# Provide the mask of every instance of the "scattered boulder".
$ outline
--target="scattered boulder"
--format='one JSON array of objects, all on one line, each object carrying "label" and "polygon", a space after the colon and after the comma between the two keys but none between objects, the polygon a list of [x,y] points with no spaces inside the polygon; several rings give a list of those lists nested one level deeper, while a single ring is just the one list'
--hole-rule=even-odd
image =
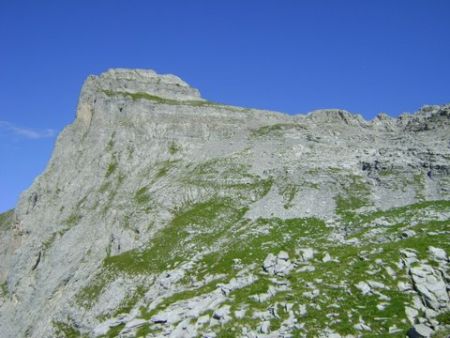
[{"label": "scattered boulder", "polygon": [[428,338],[432,336],[433,330],[429,327],[423,324],[415,324],[409,331],[408,329],[407,336],[410,338]]},{"label": "scattered boulder", "polygon": [[230,312],[230,307],[229,305],[225,305],[223,306],[215,311],[214,310],[213,317],[213,318],[222,322],[224,322],[228,321],[231,317],[229,316]]},{"label": "scattered boulder", "polygon": [[299,260],[303,262],[306,262],[314,258],[315,251],[311,248],[300,248],[296,250],[296,254],[299,256]]},{"label": "scattered boulder", "polygon": [[405,306],[405,312],[406,316],[411,324],[414,324],[416,319],[417,318],[419,314],[418,310],[415,309],[411,307],[407,306]]},{"label": "scattered boulder", "polygon": [[428,252],[431,258],[436,261],[441,262],[447,262],[448,260],[448,256],[446,252],[443,249],[434,247],[433,246],[429,246],[428,248]]},{"label": "scattered boulder", "polygon": [[263,263],[263,269],[271,275],[283,276],[287,274],[292,270],[293,266],[289,261],[289,257],[287,253],[282,251],[276,256],[271,253],[267,256]]},{"label": "scattered boulder", "polygon": [[151,318],[151,321],[156,324],[162,324],[167,322],[168,320],[168,318],[166,314],[162,314],[160,315],[156,315]]},{"label": "scattered boulder", "polygon": [[270,321],[264,321],[260,324],[259,331],[260,332],[264,334],[266,334],[270,333]]},{"label": "scattered boulder", "polygon": [[403,231],[401,235],[403,238],[407,238],[414,237],[416,234],[416,232],[412,230],[406,230],[404,231]]},{"label": "scattered boulder", "polygon": [[131,329],[139,327],[145,325],[147,322],[147,320],[143,319],[134,319],[127,323],[126,322],[125,328]]},{"label": "scattered boulder", "polygon": [[449,304],[449,296],[447,290],[446,283],[443,279],[440,273],[433,269],[430,265],[422,264],[422,265],[410,268],[409,272],[411,276],[415,288],[422,298],[423,304],[435,310],[447,308]]},{"label": "scattered boulder", "polygon": [[359,323],[354,325],[354,329],[360,331],[371,331],[371,329],[368,325],[363,322],[361,322]]},{"label": "scattered boulder", "polygon": [[360,290],[363,295],[365,295],[370,294],[371,290],[371,287],[366,282],[362,281],[355,285],[356,288]]},{"label": "scattered boulder", "polygon": [[397,285],[399,291],[405,292],[413,290],[413,286],[409,283],[407,282],[399,281]]},{"label": "scattered boulder", "polygon": [[370,280],[367,282],[370,287],[376,289],[384,289],[385,287],[385,285],[383,283],[371,280]]},{"label": "scattered boulder", "polygon": [[332,261],[332,259],[330,255],[328,254],[330,253],[325,253],[325,254],[322,259],[322,262],[326,262],[324,263]]}]

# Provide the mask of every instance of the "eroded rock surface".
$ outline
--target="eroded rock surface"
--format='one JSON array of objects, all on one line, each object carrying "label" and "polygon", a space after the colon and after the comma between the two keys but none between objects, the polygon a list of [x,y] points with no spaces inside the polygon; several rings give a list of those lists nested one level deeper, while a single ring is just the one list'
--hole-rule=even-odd
[{"label": "eroded rock surface", "polygon": [[449,330],[450,156],[450,105],[426,106],[415,113],[393,118],[383,114],[371,121],[340,109],[322,110],[296,116],[211,103],[178,77],[145,70],[116,69],[87,79],[81,92],[75,121],[60,133],[49,166],[22,195],[14,211],[0,216],[0,331],[2,337],[139,337],[216,337],[224,334],[247,337],[281,337],[304,336],[330,337],[385,336],[389,334],[425,336]]}]

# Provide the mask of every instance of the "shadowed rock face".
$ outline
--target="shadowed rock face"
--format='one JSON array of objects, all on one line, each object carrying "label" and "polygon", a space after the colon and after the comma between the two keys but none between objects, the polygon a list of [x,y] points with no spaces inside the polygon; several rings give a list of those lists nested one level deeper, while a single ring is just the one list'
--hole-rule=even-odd
[{"label": "shadowed rock face", "polygon": [[297,116],[212,103],[201,98],[199,92],[174,75],[159,75],[149,70],[116,69],[87,79],[80,95],[76,120],[61,132],[47,169],[21,197],[14,212],[0,217],[0,327],[4,337],[91,336],[195,336],[230,333],[235,336],[317,336],[401,333],[419,322],[432,330],[442,329],[448,308],[448,266],[450,202],[450,105],[425,107],[416,113],[395,118],[382,114],[371,121],[339,109],[321,110]]}]

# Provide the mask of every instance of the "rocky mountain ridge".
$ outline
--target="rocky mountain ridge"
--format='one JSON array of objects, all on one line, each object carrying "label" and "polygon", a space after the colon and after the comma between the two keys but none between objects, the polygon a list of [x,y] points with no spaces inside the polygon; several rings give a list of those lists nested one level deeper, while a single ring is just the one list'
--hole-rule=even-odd
[{"label": "rocky mountain ridge", "polygon": [[153,337],[242,336],[246,337],[353,336],[421,334],[425,337],[446,328],[449,312],[450,150],[450,105],[423,107],[418,113],[392,118],[383,114],[370,121],[342,110],[319,110],[306,115],[289,116],[279,113],[215,104],[202,99],[198,91],[173,75],[158,75],[152,71],[116,69],[87,79],[80,95],[76,120],[61,132],[47,169],[21,197],[14,212],[0,217],[0,327],[6,337],[61,337],[88,336]]}]

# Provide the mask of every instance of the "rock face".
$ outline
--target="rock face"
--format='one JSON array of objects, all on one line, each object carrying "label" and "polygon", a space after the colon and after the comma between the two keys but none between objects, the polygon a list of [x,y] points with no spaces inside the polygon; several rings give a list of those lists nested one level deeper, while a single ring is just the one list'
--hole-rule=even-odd
[{"label": "rock face", "polygon": [[405,114],[396,119],[381,115],[370,121],[342,110],[323,110],[296,116],[211,103],[201,98],[199,92],[174,75],[159,75],[149,70],[116,69],[87,79],[80,95],[76,120],[61,132],[47,169],[21,197],[14,211],[0,216],[0,330],[2,337],[145,336],[191,337],[228,335],[250,337],[331,336],[371,334],[380,336],[395,333],[426,336],[437,330],[447,330],[449,309],[450,177],[450,105],[426,106],[413,115]]}]

